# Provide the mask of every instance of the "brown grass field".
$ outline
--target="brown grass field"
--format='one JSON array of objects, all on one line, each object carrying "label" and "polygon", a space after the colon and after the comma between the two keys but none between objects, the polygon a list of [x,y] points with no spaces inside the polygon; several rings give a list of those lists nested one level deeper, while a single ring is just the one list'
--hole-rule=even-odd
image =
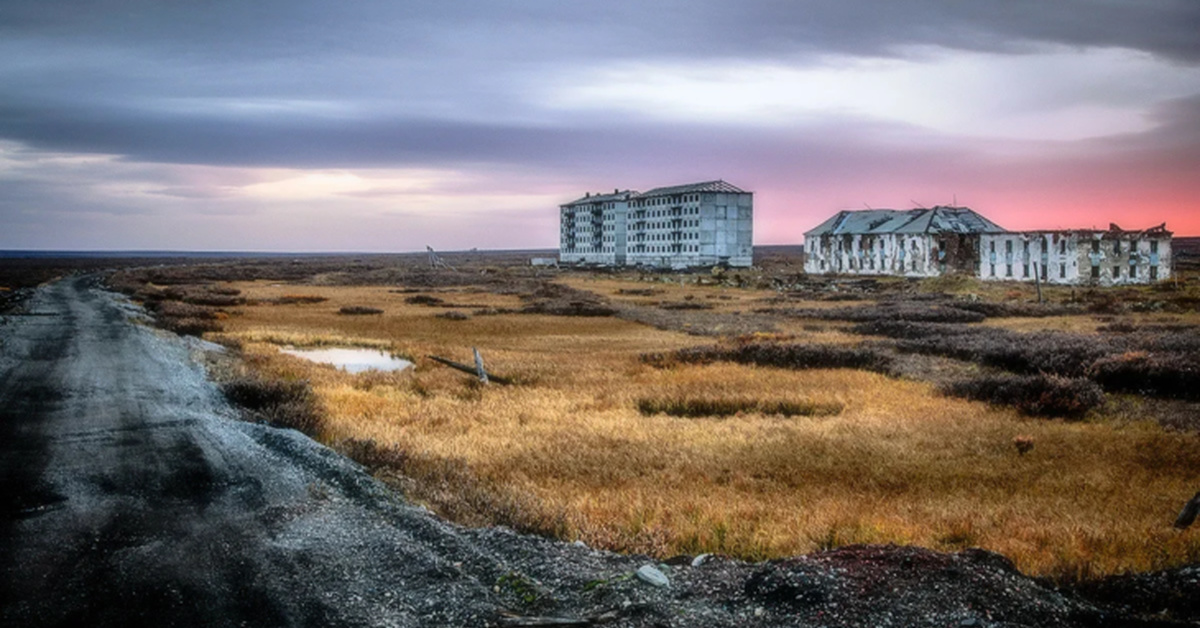
[{"label": "brown grass field", "polygon": [[[950,551],[974,545],[1005,554],[1027,573],[1070,579],[1200,562],[1200,535],[1171,528],[1177,510],[1200,486],[1200,436],[1144,420],[1139,397],[1118,397],[1080,422],[1018,416],[1014,410],[942,396],[928,383],[847,369],[798,371],[723,363],[654,368],[639,356],[715,342],[618,318],[505,313],[454,320],[436,316],[450,309],[468,313],[485,308],[518,309],[519,297],[474,287],[425,289],[423,293],[460,307],[431,307],[407,302],[403,286],[350,286],[242,281],[224,283],[247,298],[211,337],[241,342],[249,367],[266,376],[310,381],[326,416],[322,439],[332,444],[371,439],[403,460],[399,482],[410,496],[465,524],[503,524],[582,540],[592,546],[661,556],[715,552],[747,559],[773,558],[853,543],[913,544]],[[713,313],[750,312],[775,293],[763,289],[636,281],[637,277],[568,273],[558,282],[599,294],[614,303],[705,302]],[[417,361],[412,372],[352,375],[279,353],[281,345],[379,346]],[[793,320],[781,322],[776,333],[798,341],[853,344],[862,341],[837,322]],[[517,380],[513,386],[484,385],[428,359],[430,354],[470,363],[472,346],[481,350],[490,371]],[[1064,326],[1094,334],[1094,317],[988,320],[1018,331]],[[339,316],[339,309],[356,305],[382,309],[378,316]],[[720,416],[689,416],[713,407],[731,409]],[[323,302],[282,298],[296,295],[325,297]],[[987,287],[982,289],[1024,292],[1032,287]],[[840,305],[813,300],[803,307]],[[1034,446],[1021,455],[1015,442]],[[781,407],[812,411],[773,413]],[[1195,313],[1177,317],[1196,323]]]}]

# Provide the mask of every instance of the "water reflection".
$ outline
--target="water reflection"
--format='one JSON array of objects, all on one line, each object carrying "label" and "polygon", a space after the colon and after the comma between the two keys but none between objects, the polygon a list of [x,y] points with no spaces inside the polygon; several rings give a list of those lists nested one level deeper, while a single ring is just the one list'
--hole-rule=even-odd
[{"label": "water reflection", "polygon": [[319,363],[330,364],[350,373],[359,373],[370,370],[389,371],[403,370],[413,366],[412,362],[395,357],[383,351],[374,349],[348,348],[331,348],[309,349],[283,348],[281,352]]}]

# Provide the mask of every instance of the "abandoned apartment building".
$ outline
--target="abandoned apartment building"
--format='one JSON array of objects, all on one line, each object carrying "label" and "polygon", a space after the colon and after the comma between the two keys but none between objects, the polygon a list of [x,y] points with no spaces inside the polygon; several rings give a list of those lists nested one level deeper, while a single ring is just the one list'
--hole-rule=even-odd
[{"label": "abandoned apartment building", "polygon": [[614,266],[632,265],[671,268],[724,265],[734,267],[750,267],[753,262],[753,212],[752,193],[720,180],[658,188],[641,193],[630,190],[616,190],[612,193],[590,194],[560,206],[560,262],[570,264],[590,264]]},{"label": "abandoned apartment building", "polygon": [[842,211],[805,234],[806,272],[816,274],[885,275],[912,277],[934,277],[949,273],[968,273],[985,280],[1040,281],[1053,284],[1084,284],[1115,285],[1154,282],[1171,276],[1171,234],[1164,225],[1140,231],[1124,230],[1114,224],[1107,230],[1084,229],[1012,232],[1004,229],[969,208],[940,206],[930,209]]}]

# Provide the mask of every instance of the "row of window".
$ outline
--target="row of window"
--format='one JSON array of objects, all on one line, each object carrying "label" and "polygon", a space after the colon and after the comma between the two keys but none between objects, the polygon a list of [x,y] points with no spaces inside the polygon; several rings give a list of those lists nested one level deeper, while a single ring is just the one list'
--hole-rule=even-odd
[{"label": "row of window", "polygon": [[[1059,254],[1065,255],[1067,251],[1066,246],[1066,240],[1059,240],[1058,243]],[[1005,250],[1006,254],[1011,254],[1013,251],[1013,240],[1005,240]],[[1022,241],[1023,247],[1023,253],[1027,255],[1030,253],[1030,241],[1026,240]],[[989,244],[991,253],[996,253],[996,241],[992,240]]]},{"label": "row of window", "polygon": [[[1123,271],[1122,265],[1113,265],[1111,275],[1113,279],[1121,279],[1124,272],[1129,279],[1139,279],[1139,267],[1132,259],[1127,271]],[[1158,265],[1150,265],[1148,269],[1149,279],[1153,281],[1158,278]],[[1094,264],[1091,268],[1091,279],[1099,279],[1101,274],[1101,266]],[[1030,271],[1030,264],[1026,263],[1022,265],[1022,278],[1029,278],[1033,276]],[[1005,264],[1005,277],[1014,277],[1014,264]],[[1066,278],[1066,264],[1058,264],[1058,275],[1061,280]],[[1041,277],[1043,281],[1047,279],[1047,265],[1040,265]],[[997,277],[996,263],[991,263],[989,266],[990,276]]]},{"label": "row of window", "polygon": [[682,196],[670,197],[660,197],[638,200],[631,202],[631,206],[636,207],[645,207],[669,205],[677,205],[681,203],[700,202],[700,194],[691,194]]},{"label": "row of window", "polygon": [[[646,226],[637,227],[636,224],[633,230],[638,231],[649,229],[670,229],[673,227],[670,221],[662,221],[660,222],[642,223]],[[679,227],[698,227],[700,222],[699,220],[681,220]]]},{"label": "row of window", "polygon": [[[1030,264],[1025,262],[1022,266],[1022,278],[1032,278],[1033,276],[1030,271]],[[1058,275],[1060,279],[1066,278],[1066,263],[1060,263],[1058,266]],[[1005,277],[1013,278],[1013,264],[1007,263],[1005,266]],[[1041,277],[1043,281],[1047,280],[1048,265],[1040,265]],[[996,264],[993,262],[989,264],[990,277],[998,276],[996,272]]]},{"label": "row of window", "polygon": [[[663,233],[659,234],[654,233],[650,234],[640,234],[631,238],[632,241],[670,241],[677,238],[669,237],[669,234]],[[690,232],[688,233],[681,233],[681,237],[677,239],[688,240],[699,240],[699,232]]]},{"label": "row of window", "polygon": [[[866,263],[859,261],[856,266],[856,258],[850,258],[848,262],[848,266],[850,270],[876,270],[876,258],[873,256],[868,258]],[[918,259],[914,256],[909,265],[909,269],[913,271],[918,271]],[[906,265],[902,256],[894,267],[892,268],[903,271]],[[843,260],[839,257],[836,262],[836,267],[839,272],[843,269]],[[822,271],[826,270],[826,260],[820,259],[819,266]],[[884,270],[887,268],[882,262],[878,265],[880,270]],[[942,269],[944,272],[944,264],[942,264]]]},{"label": "row of window", "polygon": [[[1134,244],[1130,242],[1124,242],[1120,240],[1113,240],[1112,245],[1113,255],[1121,255],[1125,252],[1133,252],[1135,248]],[[1091,249],[1093,253],[1100,253],[1101,249],[1101,240],[1093,239],[1091,242]],[[1149,244],[1151,253],[1156,255],[1159,251],[1159,242],[1156,240],[1150,240]],[[1058,250],[1060,254],[1066,254],[1067,250],[1066,244],[1066,240],[1058,240]],[[1030,241],[1024,240],[1022,243],[1022,250],[1027,255],[1031,252]],[[1012,240],[1005,240],[1005,252],[1011,254],[1014,248]],[[990,242],[990,252],[996,253],[996,243],[994,240]]]},{"label": "row of window", "polygon": [[[631,250],[632,253],[661,253],[684,252],[699,252],[699,245],[643,245],[639,244],[634,246]],[[674,250],[678,247],[678,251]]]}]

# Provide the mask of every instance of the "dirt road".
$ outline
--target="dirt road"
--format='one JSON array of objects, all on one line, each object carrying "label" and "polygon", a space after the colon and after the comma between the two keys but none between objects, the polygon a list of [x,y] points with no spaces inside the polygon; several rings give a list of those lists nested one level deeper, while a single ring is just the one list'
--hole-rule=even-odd
[{"label": "dirt road", "polygon": [[189,342],[137,323],[141,311],[85,276],[43,286],[16,315],[0,317],[0,626],[468,626],[533,625],[504,614],[602,621],[622,626],[918,626],[1026,626],[1107,625],[1106,614],[1022,576],[1002,558],[979,550],[944,555],[913,548],[850,548],[756,566],[724,559],[656,566],[669,578],[669,586],[655,586],[634,575],[651,561],[496,529],[467,530],[446,523],[390,492],[353,464],[298,433],[241,422],[192,357]]},{"label": "dirt road", "polygon": [[[95,290],[91,279],[73,278],[42,289],[26,306],[25,315],[8,317],[0,354],[0,566],[4,625],[125,625],[145,623],[168,626],[255,625],[386,625],[469,624],[474,614],[492,611],[491,590],[472,577],[442,579],[435,587],[403,588],[403,578],[414,573],[453,573],[454,565],[431,551],[420,534],[454,534],[414,509],[398,504],[352,465],[296,433],[242,423],[189,356],[187,344],[130,321],[137,312],[114,295]],[[397,517],[423,520],[416,527],[396,525]],[[443,602],[463,599],[473,602],[457,607]]]}]

